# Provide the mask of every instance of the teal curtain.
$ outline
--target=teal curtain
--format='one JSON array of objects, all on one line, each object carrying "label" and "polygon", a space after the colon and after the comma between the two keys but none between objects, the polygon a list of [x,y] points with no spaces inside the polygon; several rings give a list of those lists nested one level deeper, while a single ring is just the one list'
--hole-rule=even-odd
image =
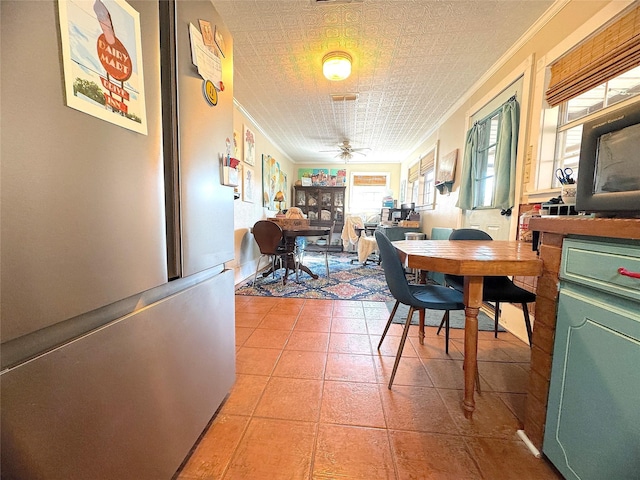
[{"label": "teal curtain", "polygon": [[[506,211],[514,207],[515,201],[516,160],[519,124],[519,105],[514,95],[500,107],[501,118],[497,142],[495,164],[495,187],[492,208],[498,208]],[[459,208],[470,210],[476,207],[476,199],[480,189],[476,179],[481,177],[483,172],[479,172],[478,151],[482,137],[483,124],[476,121],[467,134],[463,164],[460,192],[457,204]]]},{"label": "teal curtain", "polygon": [[475,122],[471,128],[467,133],[464,152],[462,170],[460,191],[457,206],[464,210],[470,210],[474,208],[474,203],[476,182],[473,180],[476,178],[475,169],[478,165],[477,158],[478,153],[479,127],[478,122]]},{"label": "teal curtain", "polygon": [[495,167],[496,173],[494,208],[498,208],[504,210],[513,208],[515,201],[516,163],[519,123],[519,105],[514,95],[502,107],[502,118],[500,131],[496,153],[496,163]]}]

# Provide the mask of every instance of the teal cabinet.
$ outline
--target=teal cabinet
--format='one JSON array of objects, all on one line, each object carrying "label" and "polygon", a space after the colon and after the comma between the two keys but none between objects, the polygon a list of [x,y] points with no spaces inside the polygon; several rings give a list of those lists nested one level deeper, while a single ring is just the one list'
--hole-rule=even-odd
[{"label": "teal cabinet", "polygon": [[620,267],[637,272],[640,264],[640,244],[623,245],[569,239],[564,242],[555,342],[543,448],[544,453],[567,479],[640,479],[640,296],[640,280],[617,273]]}]

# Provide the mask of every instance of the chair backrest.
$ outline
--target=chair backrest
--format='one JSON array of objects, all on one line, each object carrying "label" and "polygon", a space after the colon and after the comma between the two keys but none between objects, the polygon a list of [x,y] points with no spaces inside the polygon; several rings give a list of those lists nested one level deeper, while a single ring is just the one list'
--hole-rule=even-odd
[{"label": "chair backrest", "polygon": [[478,229],[468,228],[461,228],[453,231],[449,237],[449,240],[493,240],[491,236],[487,233],[483,231]]},{"label": "chair backrest", "polygon": [[[449,240],[492,240],[492,237],[487,233],[481,230],[472,228],[461,228],[453,231],[449,236]],[[449,274],[444,274],[445,284],[451,285],[456,282],[463,283],[463,277]]]},{"label": "chair backrest", "polygon": [[353,215],[345,216],[345,219],[341,235],[343,246],[345,250],[358,242],[359,236],[356,231],[355,227],[364,228],[364,222],[360,216]]},{"label": "chair backrest", "polygon": [[265,220],[260,220],[253,226],[253,234],[257,244],[258,244],[261,254],[270,255],[276,254],[276,250],[282,239],[283,235],[281,227],[277,224],[271,221]]},{"label": "chair backrest", "polygon": [[379,251],[386,280],[390,291],[394,298],[404,304],[410,304],[415,300],[412,295],[409,287],[401,261],[395,248],[389,239],[382,232],[375,232],[375,236]]}]

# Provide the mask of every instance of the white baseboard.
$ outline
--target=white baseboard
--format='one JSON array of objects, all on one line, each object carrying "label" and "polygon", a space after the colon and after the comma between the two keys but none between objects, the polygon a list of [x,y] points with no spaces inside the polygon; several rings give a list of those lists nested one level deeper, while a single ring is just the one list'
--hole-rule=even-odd
[{"label": "white baseboard", "polygon": [[536,458],[540,458],[541,454],[539,450],[535,447],[528,437],[524,431],[525,430],[517,430],[517,434],[520,438],[525,444],[530,451]]}]

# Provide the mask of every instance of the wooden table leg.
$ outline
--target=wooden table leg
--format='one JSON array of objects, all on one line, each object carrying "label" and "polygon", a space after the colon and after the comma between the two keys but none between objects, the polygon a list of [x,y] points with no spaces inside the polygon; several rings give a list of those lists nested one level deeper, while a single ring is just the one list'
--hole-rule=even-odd
[{"label": "wooden table leg", "polygon": [[424,346],[425,330],[425,309],[421,309],[419,312],[419,343]]},{"label": "wooden table leg", "polygon": [[478,320],[477,318],[482,301],[483,277],[473,277],[465,276],[464,283],[465,325],[464,352],[464,382],[465,388],[463,405],[465,417],[471,419],[475,409],[474,392],[477,367]]}]

